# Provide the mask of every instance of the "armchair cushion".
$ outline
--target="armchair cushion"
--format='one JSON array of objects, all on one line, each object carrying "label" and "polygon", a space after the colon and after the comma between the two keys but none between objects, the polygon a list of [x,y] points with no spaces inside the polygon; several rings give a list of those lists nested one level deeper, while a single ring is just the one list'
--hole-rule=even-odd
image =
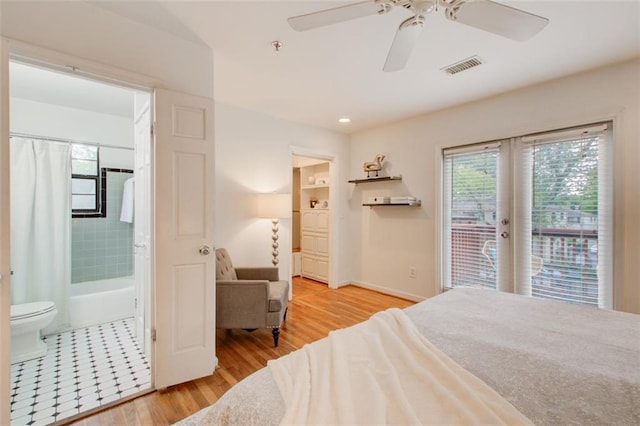
[{"label": "armchair cushion", "polygon": [[276,267],[236,267],[235,270],[238,279],[243,280],[257,280],[278,281],[279,277],[278,268]]},{"label": "armchair cushion", "polygon": [[284,281],[273,281],[269,283],[269,301],[268,312],[280,312],[283,308],[287,306],[288,296],[288,291],[289,287],[288,282]]},{"label": "armchair cushion", "polygon": [[238,278],[230,257],[227,251],[223,248],[216,249],[216,280],[237,280]]}]

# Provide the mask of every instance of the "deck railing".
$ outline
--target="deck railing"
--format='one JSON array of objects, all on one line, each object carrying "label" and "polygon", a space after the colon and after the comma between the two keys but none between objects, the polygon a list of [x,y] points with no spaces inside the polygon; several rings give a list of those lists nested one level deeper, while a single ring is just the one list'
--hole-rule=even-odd
[{"label": "deck railing", "polygon": [[[591,230],[544,228],[534,228],[532,232],[532,254],[543,259],[542,269],[531,279],[532,295],[549,299],[561,299],[578,303],[598,305],[597,264],[597,231]],[[495,227],[491,225],[465,224],[453,224],[451,232],[451,277],[453,286],[466,285],[495,288],[495,270],[482,251],[486,241],[497,239]]]}]

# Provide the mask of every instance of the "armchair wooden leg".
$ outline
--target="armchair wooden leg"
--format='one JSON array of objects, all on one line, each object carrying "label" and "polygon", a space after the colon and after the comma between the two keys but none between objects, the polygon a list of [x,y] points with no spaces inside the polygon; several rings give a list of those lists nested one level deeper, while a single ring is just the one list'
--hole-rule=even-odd
[{"label": "armchair wooden leg", "polygon": [[276,347],[278,346],[278,342],[280,331],[278,327],[272,329],[272,333],[274,342],[274,347]]}]

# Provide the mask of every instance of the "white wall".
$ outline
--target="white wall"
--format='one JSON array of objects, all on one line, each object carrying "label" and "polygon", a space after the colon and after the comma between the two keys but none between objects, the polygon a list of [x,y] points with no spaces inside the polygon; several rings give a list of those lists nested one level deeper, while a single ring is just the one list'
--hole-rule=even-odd
[{"label": "white wall", "polygon": [[[617,309],[640,313],[640,261],[640,179],[637,172],[640,159],[640,59],[534,86],[352,135],[350,172],[355,177],[362,176],[362,162],[371,161],[378,151],[387,155],[388,173],[404,175],[401,183],[368,184],[352,189],[350,208],[350,237],[356,244],[352,261],[359,267],[352,279],[393,292],[421,297],[431,297],[439,291],[438,272],[437,221],[440,149],[447,146],[492,140],[608,119],[614,119],[615,145],[614,205],[615,213],[615,303]],[[363,197],[384,192],[412,194],[423,200],[423,208],[364,208],[359,206]],[[418,278],[408,278],[409,267],[416,265]]]},{"label": "white wall", "polygon": [[[215,226],[216,246],[227,248],[236,266],[271,266],[271,220],[255,218],[255,194],[263,192],[292,193],[292,146],[304,148],[337,158],[334,163],[337,169],[336,178],[339,183],[347,180],[349,150],[347,136],[324,130],[302,125],[224,104],[217,103],[215,115],[216,129],[215,137],[216,143],[216,222]],[[337,282],[347,281],[351,276],[348,259],[349,242],[345,216],[347,200],[347,193],[342,189],[332,196],[337,210],[337,220],[333,228],[333,235],[337,236],[337,254],[332,257],[337,270]],[[291,239],[291,219],[281,220],[279,228],[280,276],[284,279],[290,271]]]},{"label": "white wall", "polygon": [[[16,98],[11,98],[11,132],[88,142],[127,147],[133,147],[134,141],[134,127],[133,118],[128,119],[123,117],[38,102]],[[134,163],[134,153],[130,150],[100,148],[100,167],[133,169]]]}]

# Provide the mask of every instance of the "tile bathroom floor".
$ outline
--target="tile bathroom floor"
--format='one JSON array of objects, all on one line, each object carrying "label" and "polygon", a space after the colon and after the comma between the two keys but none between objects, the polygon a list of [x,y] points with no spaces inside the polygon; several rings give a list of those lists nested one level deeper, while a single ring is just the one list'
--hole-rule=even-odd
[{"label": "tile bathroom floor", "polygon": [[47,355],[39,359],[13,364],[11,368],[12,385],[11,390],[11,425],[40,425],[49,424],[89,410],[150,388],[150,367],[135,338],[133,318],[113,322],[70,331],[44,337],[48,350]]}]

